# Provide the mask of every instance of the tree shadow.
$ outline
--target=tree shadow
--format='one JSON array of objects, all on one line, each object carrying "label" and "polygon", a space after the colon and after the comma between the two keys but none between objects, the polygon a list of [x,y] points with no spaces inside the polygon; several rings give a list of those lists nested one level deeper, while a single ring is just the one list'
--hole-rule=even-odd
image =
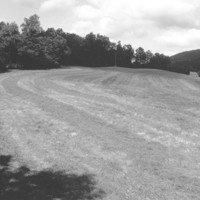
[{"label": "tree shadow", "polygon": [[2,155],[0,158],[0,199],[3,200],[87,200],[102,199],[106,193],[104,191],[96,187],[96,182],[93,175],[87,175],[65,174],[64,172],[42,171],[38,172],[34,172],[24,166],[19,168],[15,170],[11,170],[10,166],[12,157]]},{"label": "tree shadow", "polygon": [[0,74],[4,74],[12,71],[8,69],[4,70],[1,71],[0,69]]}]

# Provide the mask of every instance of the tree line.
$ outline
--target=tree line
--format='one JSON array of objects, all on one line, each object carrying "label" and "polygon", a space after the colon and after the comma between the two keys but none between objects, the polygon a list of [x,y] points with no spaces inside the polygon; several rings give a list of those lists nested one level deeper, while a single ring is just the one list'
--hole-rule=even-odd
[{"label": "tree line", "polygon": [[141,47],[135,50],[133,48],[130,44],[122,45],[120,41],[117,43],[111,42],[109,38],[103,35],[90,33],[84,37],[71,33],[66,33],[61,29],[48,28],[46,31],[41,27],[38,15],[34,15],[24,19],[24,21],[20,27],[20,29],[16,23],[10,23],[0,22],[0,71],[4,71],[9,68],[32,69],[39,69],[56,68],[63,65],[66,66],[87,66],[91,67],[108,66],[134,67],[137,68],[142,67],[147,68],[169,69],[171,61],[170,62],[170,57],[157,53],[153,54],[150,50],[146,51]]}]

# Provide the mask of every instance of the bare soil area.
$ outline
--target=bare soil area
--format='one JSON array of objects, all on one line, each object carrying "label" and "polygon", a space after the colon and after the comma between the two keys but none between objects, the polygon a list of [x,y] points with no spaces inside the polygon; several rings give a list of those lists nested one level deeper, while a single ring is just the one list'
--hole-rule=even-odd
[{"label": "bare soil area", "polygon": [[[4,156],[1,160],[6,156],[11,156],[9,162],[9,169],[3,161],[0,162],[0,169],[4,167],[4,171],[0,170],[0,177],[5,175],[5,166],[7,172],[18,169],[22,166],[26,166],[30,170],[38,173],[46,171],[60,172],[78,176],[76,180],[71,180],[74,186],[68,187],[68,191],[61,190],[59,194],[48,194],[48,198],[44,192],[34,199],[71,199],[137,200],[200,200],[200,78],[193,76],[189,76],[158,70],[107,68],[92,69],[88,68],[71,68],[58,70],[38,71],[15,71],[0,75],[0,155]],[[2,200],[11,198],[5,191],[1,190]],[[21,176],[25,183],[30,174],[26,171],[25,175]],[[87,181],[87,177],[92,177],[92,181],[81,182],[81,177]],[[35,189],[30,195],[26,200],[33,199]],[[89,188],[84,186],[87,184],[93,186]],[[40,185],[37,181],[33,185]],[[53,183],[50,187],[57,187]],[[63,178],[59,176],[55,180]],[[7,184],[13,181],[9,179]],[[67,184],[63,180],[61,184]],[[51,181],[52,178],[45,180]],[[17,196],[13,199],[18,200]],[[50,172],[49,176],[53,176]],[[68,181],[68,185],[72,184]]]}]

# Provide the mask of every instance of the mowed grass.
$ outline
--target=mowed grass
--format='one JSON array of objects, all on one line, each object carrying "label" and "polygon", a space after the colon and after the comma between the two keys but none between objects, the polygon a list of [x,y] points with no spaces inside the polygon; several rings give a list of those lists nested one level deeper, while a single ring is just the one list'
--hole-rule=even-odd
[{"label": "mowed grass", "polygon": [[95,69],[87,68],[74,68],[44,71],[17,71],[4,75],[0,75],[0,135],[2,153],[12,155],[14,166],[26,165],[30,170],[43,171],[47,170],[60,171],[78,175],[91,174],[95,176],[96,187],[103,191],[103,195],[95,197],[109,200],[128,199],[157,199],[182,200],[199,199],[200,195],[200,125],[199,121],[200,117],[200,84],[198,77],[179,74],[159,70],[143,69],[128,69],[112,67]]}]

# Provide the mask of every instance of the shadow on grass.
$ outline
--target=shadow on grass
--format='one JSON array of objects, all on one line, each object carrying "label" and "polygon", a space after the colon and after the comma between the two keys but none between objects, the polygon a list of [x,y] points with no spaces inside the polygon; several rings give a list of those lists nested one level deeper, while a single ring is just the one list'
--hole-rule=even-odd
[{"label": "shadow on grass", "polygon": [[0,74],[11,72],[11,70],[5,70],[1,71],[0,69]]},{"label": "shadow on grass", "polygon": [[102,190],[97,188],[93,175],[85,175],[65,174],[62,172],[42,171],[38,172],[34,172],[30,171],[27,167],[21,167],[15,170],[14,171],[10,169],[11,160],[12,156],[0,156],[0,199],[3,200],[87,200],[102,199],[106,193]]}]

